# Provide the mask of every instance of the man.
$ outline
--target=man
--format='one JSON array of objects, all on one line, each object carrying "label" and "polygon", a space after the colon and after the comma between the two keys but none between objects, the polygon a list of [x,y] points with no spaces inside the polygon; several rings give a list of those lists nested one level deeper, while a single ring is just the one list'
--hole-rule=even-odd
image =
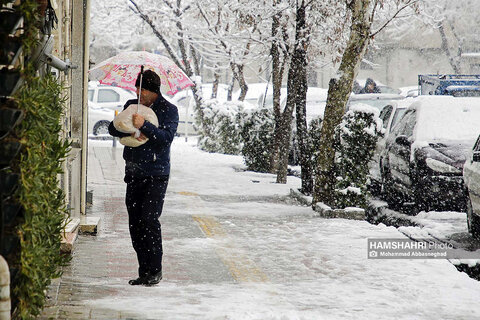
[{"label": "man", "polygon": [[376,83],[373,79],[369,78],[367,78],[366,81],[364,88],[359,92],[360,94],[375,93],[380,93],[380,89],[377,87]]},{"label": "man", "polygon": [[[149,138],[147,142],[139,147],[124,147],[123,157],[126,163],[124,180],[127,184],[126,197],[126,205],[129,217],[129,228],[133,247],[136,252],[139,265],[139,277],[128,282],[132,285],[156,285],[162,278],[162,258],[163,254],[161,232],[161,226],[159,220],[162,210],[170,172],[170,147],[176,132],[178,124],[178,109],[160,94],[160,78],[155,72],[148,70],[143,73],[142,87],[139,93],[140,79],[140,73],[136,81],[137,95],[140,99],[141,104],[150,107],[156,115],[159,123],[158,127],[147,121],[139,114],[134,114],[132,120],[134,127],[140,130],[141,134],[137,139],[142,140]],[[115,137],[122,137],[130,135],[117,131],[112,122],[109,127],[109,134]],[[137,104],[137,98],[126,102],[124,110],[131,104]]]}]

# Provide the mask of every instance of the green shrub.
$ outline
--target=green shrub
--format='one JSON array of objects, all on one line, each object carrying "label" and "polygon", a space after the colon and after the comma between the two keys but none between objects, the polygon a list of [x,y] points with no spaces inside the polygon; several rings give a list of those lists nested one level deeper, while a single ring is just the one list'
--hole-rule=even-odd
[{"label": "green shrub", "polygon": [[[12,301],[14,302],[13,319],[32,319],[39,315],[45,303],[45,295],[52,278],[60,276],[60,267],[68,262],[69,257],[60,254],[61,236],[68,217],[64,194],[59,185],[59,176],[62,172],[62,163],[68,155],[70,143],[62,140],[62,116],[64,105],[61,86],[51,75],[40,79],[33,63],[27,63],[21,70],[24,82],[13,98],[18,106],[25,114],[23,121],[16,127],[13,134],[21,143],[22,149],[18,159],[13,161],[12,170],[20,175],[19,186],[13,199],[23,207],[20,220],[12,229],[20,240],[20,250],[9,263],[10,270],[16,270],[11,289]],[[34,0],[20,1],[18,8],[24,18],[24,25],[22,37],[23,51],[25,57],[31,56],[34,49],[38,44],[39,22],[38,2]]]},{"label": "green shrub", "polygon": [[363,105],[359,104],[351,107],[349,111],[345,114],[341,123],[336,130],[336,141],[335,145],[336,153],[336,170],[337,174],[336,191],[336,201],[335,205],[337,208],[354,207],[366,208],[367,202],[367,186],[368,164],[372,157],[381,128],[378,116],[378,110],[367,105]]},{"label": "green shrub", "polygon": [[261,109],[259,110],[248,110],[242,113],[243,123],[243,127],[241,131],[241,135],[243,142],[242,154],[245,162],[249,170],[260,172],[269,172],[270,168],[270,157],[273,143],[274,123],[273,109]]},{"label": "green shrub", "polygon": [[[315,158],[316,160],[320,151],[321,131],[323,119],[324,118],[318,117],[311,120],[308,126],[307,146],[308,148],[308,158],[311,162],[310,167],[314,171],[316,167]],[[315,175],[315,172],[312,173]]]},{"label": "green shrub", "polygon": [[214,152],[237,155],[240,154],[243,146],[240,133],[242,124],[241,113],[244,107],[242,102],[220,102],[216,99],[211,99],[206,101],[202,107],[204,115],[203,122],[198,125],[199,137],[198,144],[200,149],[209,152]]},{"label": "green shrub", "polygon": [[29,319],[39,314],[45,303],[45,292],[52,278],[60,277],[59,266],[65,265],[69,258],[60,254],[61,234],[64,229],[68,215],[66,208],[63,190],[59,188],[58,176],[62,173],[62,162],[66,158],[69,148],[69,143],[60,139],[61,127],[61,117],[63,110],[63,101],[61,97],[61,86],[50,75],[42,79],[38,78],[31,78],[20,90],[16,97],[20,108],[25,111],[25,118],[17,129],[17,133],[23,146],[23,150],[20,156],[19,166],[20,176],[20,187],[17,193],[19,203],[23,206],[24,211],[23,223],[19,226],[18,233],[20,237],[21,251],[18,277],[13,292],[18,302],[18,316],[23,319]]}]

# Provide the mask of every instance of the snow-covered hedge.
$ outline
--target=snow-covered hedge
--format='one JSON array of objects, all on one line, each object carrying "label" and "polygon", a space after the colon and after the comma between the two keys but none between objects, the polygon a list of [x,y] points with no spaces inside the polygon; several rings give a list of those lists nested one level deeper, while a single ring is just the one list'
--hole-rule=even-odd
[{"label": "snow-covered hedge", "polygon": [[315,171],[316,164],[315,160],[319,157],[318,156],[320,150],[321,130],[323,121],[323,117],[318,117],[311,120],[308,126],[308,157],[311,161],[310,168]]},{"label": "snow-covered hedge", "polygon": [[336,151],[336,168],[337,172],[336,195],[336,208],[356,207],[366,208],[367,202],[367,184],[368,164],[373,155],[377,140],[381,131],[381,122],[379,118],[379,112],[376,108],[363,104],[358,104],[351,107],[349,111],[345,114],[341,123],[337,128],[336,133],[337,138],[335,147]]},{"label": "snow-covered hedge", "polygon": [[203,123],[199,124],[199,140],[198,144],[201,149],[208,152],[215,152],[229,154],[240,155],[243,147],[241,132],[243,126],[242,119],[242,113],[244,109],[244,104],[238,101],[222,102],[215,99],[205,100],[203,107],[204,117]]},{"label": "snow-covered hedge", "polygon": [[274,115],[272,109],[259,109],[257,110],[245,110],[241,116],[243,120],[243,127],[241,134],[243,141],[242,155],[244,156],[244,160],[249,170],[260,172],[268,172],[270,168],[270,158],[273,141],[274,125]]},{"label": "snow-covered hedge", "polygon": [[199,141],[199,148],[208,152],[215,152],[227,154],[243,155],[246,164],[249,170],[264,172],[269,170],[269,159],[274,127],[273,112],[271,109],[258,109],[252,108],[249,104],[237,101],[227,102],[221,102],[215,99],[211,99],[206,101],[203,107],[204,115],[204,121],[198,125],[200,134]]}]

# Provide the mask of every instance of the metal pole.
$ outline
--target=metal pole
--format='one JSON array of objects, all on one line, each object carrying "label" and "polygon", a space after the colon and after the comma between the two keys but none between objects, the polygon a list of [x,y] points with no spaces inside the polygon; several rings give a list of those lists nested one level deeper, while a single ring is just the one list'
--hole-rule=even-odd
[{"label": "metal pole", "polygon": [[[188,98],[188,103],[186,105],[185,123],[185,142],[188,142],[188,134],[189,118],[189,114],[188,109],[189,111],[189,106],[193,98],[192,96],[189,100]],[[189,96],[189,92],[187,92],[187,97]]]},{"label": "metal pole", "polygon": [[140,74],[140,84],[138,96],[137,110],[137,114],[139,111],[139,106],[141,103],[141,95],[142,87],[143,77],[144,67],[142,64]]},{"label": "metal pole", "polygon": [[[117,138],[115,137],[113,137],[113,142],[112,146],[115,147],[116,147]],[[115,110],[114,112],[115,114],[115,118],[118,114],[118,110]]]}]

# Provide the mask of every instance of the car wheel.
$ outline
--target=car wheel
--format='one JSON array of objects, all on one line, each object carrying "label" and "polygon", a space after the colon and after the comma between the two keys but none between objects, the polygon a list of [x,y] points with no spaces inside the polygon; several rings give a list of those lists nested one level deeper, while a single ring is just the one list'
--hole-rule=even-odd
[{"label": "car wheel", "polygon": [[467,210],[467,224],[469,233],[471,234],[473,238],[480,239],[480,219],[473,211],[473,209],[470,198],[467,198],[466,204]]},{"label": "car wheel", "polygon": [[93,129],[93,133],[94,135],[105,134],[109,134],[108,129],[110,122],[106,121],[100,121],[96,123]]}]

